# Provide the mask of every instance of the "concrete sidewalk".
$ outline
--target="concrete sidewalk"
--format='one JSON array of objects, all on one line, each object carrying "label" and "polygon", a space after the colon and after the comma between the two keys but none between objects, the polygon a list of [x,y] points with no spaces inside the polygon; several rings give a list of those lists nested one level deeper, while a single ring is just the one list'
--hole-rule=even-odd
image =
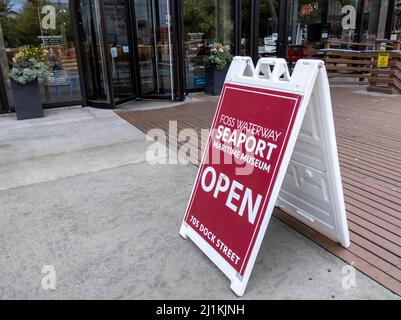
[{"label": "concrete sidewalk", "polygon": [[[229,288],[229,282],[193,244],[179,237],[178,232],[196,174],[196,168],[192,166],[150,165],[145,160],[145,152],[148,145],[143,134],[110,111],[87,108],[70,108],[48,111],[45,119],[18,122],[11,116],[0,116],[0,299],[231,299],[236,298]],[[400,299],[395,295],[361,273],[356,272],[356,289],[342,289],[344,262],[325,251],[295,231],[273,218],[270,225],[244,299]],[[41,271],[44,265],[53,265],[56,269],[57,289],[52,291],[44,290],[41,285],[42,277]]]}]

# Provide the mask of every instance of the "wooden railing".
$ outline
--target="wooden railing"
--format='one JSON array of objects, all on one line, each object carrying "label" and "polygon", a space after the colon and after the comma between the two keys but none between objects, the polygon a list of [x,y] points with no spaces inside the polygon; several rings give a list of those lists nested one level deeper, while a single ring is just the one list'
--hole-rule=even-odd
[{"label": "wooden railing", "polygon": [[371,74],[370,72],[373,64],[376,62],[372,60],[371,55],[363,52],[374,48],[374,44],[356,43],[330,40],[325,42],[322,52],[329,78],[354,78],[360,82],[364,81],[366,83]]},{"label": "wooden railing", "polygon": [[[388,67],[379,67],[378,64],[374,65],[371,71],[371,75],[368,80],[369,84],[367,90],[376,92],[389,93],[401,93],[401,53],[400,49],[401,45],[401,41],[388,41],[387,48],[390,48],[394,50],[387,50],[381,54],[388,54]],[[377,60],[380,53],[380,51],[376,51],[373,58]],[[379,50],[382,42],[375,47]]]},{"label": "wooden railing", "polygon": [[[379,40],[369,44],[353,43],[347,43],[336,41],[327,41],[324,46],[324,49],[320,51],[325,62],[329,78],[353,78],[356,80],[351,84],[368,84],[368,90],[373,91],[387,93],[397,93],[401,92],[401,41]],[[380,53],[385,53],[389,55],[389,62],[388,67],[384,68],[378,66],[378,57]],[[386,46],[387,50],[382,52],[382,45]]]}]

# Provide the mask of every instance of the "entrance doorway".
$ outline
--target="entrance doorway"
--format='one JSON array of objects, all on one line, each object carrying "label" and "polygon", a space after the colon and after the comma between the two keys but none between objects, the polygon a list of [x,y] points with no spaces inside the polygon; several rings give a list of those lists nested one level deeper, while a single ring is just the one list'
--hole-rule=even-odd
[{"label": "entrance doorway", "polygon": [[175,86],[176,72],[174,65],[178,65],[174,52],[173,41],[175,37],[173,24],[171,23],[173,10],[171,0],[77,0],[73,2],[76,22],[76,30],[81,61],[81,71],[84,81],[83,87],[86,94],[87,104],[95,106],[113,107],[121,103],[141,98],[153,98],[174,100],[179,98],[175,92],[182,92]]}]

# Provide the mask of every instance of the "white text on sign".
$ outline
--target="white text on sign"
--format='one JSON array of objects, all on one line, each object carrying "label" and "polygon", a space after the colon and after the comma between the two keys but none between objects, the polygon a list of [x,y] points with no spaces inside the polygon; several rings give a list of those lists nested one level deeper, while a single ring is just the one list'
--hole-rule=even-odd
[{"label": "white text on sign", "polygon": [[225,205],[231,210],[241,216],[243,216],[246,210],[249,224],[254,224],[262,199],[262,195],[257,194],[255,201],[252,190],[235,180],[230,181],[230,180],[225,174],[221,173],[217,176],[216,170],[212,167],[207,167],[202,174],[201,183],[202,188],[205,192],[209,193],[213,191],[213,197],[217,199],[221,193],[226,197]]}]

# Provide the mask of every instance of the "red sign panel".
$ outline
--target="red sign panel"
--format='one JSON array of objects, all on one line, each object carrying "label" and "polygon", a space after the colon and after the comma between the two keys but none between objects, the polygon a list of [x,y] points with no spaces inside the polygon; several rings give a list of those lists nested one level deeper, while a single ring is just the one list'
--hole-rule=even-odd
[{"label": "red sign panel", "polygon": [[187,225],[193,229],[221,256],[240,274],[244,275],[246,268],[269,203],[273,189],[302,99],[301,95],[229,84],[225,84],[213,125],[211,134],[185,218]]}]

